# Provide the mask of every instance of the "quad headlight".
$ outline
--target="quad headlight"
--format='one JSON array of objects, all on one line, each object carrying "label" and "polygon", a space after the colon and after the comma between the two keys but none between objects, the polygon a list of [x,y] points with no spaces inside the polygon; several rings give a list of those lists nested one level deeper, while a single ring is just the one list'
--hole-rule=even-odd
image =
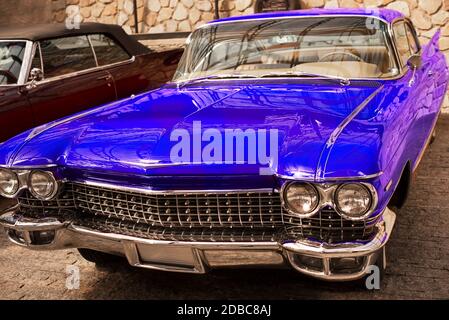
[{"label": "quad headlight", "polygon": [[356,219],[364,217],[372,207],[373,199],[372,193],[370,191],[366,186],[362,184],[352,183],[347,183],[349,184],[344,184],[337,188],[334,199],[337,208],[340,214],[350,219]]},{"label": "quad headlight", "polygon": [[57,194],[58,190],[58,184],[52,173],[44,171],[36,170],[30,173],[28,182],[28,186],[31,193],[37,198],[41,200],[49,200],[53,198]]},{"label": "quad headlight", "polygon": [[371,185],[362,183],[346,183],[339,185],[334,184],[326,185],[296,182],[292,182],[286,184],[283,188],[282,197],[283,205],[288,212],[301,218],[308,218],[316,214],[321,208],[332,207],[343,217],[350,220],[361,220],[367,217],[375,206],[377,202],[376,191]]},{"label": "quad headlight", "polygon": [[18,177],[16,173],[10,170],[6,169],[0,169],[0,195],[4,197],[10,198],[14,196],[18,192],[19,188],[19,181]]},{"label": "quad headlight", "polygon": [[319,196],[318,192],[316,188],[310,184],[306,183],[292,183],[287,185],[285,189],[283,194],[285,206],[293,213],[305,217],[313,213],[317,208],[319,204]]}]

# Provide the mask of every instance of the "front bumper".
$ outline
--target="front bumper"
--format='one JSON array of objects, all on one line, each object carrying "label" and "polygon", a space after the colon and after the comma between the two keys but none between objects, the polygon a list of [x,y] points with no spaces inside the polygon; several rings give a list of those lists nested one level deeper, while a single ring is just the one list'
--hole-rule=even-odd
[{"label": "front bumper", "polygon": [[86,248],[126,257],[132,266],[167,271],[193,273],[204,273],[211,268],[236,267],[272,267],[291,266],[302,273],[320,279],[334,281],[347,281],[359,279],[366,275],[369,266],[374,264],[379,257],[383,258],[383,250],[390,237],[397,215],[387,208],[377,224],[377,233],[371,241],[360,243],[329,244],[304,240],[291,240],[279,242],[187,242],[151,240],[118,234],[99,232],[76,224],[68,220],[63,221],[57,218],[30,219],[17,214],[14,209],[0,216],[0,224],[5,230],[9,240],[18,245],[36,250],[51,250],[75,248]]}]

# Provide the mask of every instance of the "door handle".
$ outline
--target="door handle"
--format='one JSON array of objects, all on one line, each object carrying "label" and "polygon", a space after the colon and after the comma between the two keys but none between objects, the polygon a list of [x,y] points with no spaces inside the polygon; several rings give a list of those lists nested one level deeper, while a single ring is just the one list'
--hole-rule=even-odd
[{"label": "door handle", "polygon": [[112,80],[112,77],[109,75],[104,75],[106,76],[101,76],[96,79],[99,80],[104,80],[108,81]]}]

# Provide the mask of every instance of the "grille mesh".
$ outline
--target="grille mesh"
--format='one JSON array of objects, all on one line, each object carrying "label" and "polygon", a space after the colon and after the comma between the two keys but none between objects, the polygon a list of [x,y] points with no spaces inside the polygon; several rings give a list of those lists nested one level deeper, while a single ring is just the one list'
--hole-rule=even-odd
[{"label": "grille mesh", "polygon": [[87,224],[92,228],[125,234],[135,234],[156,239],[211,241],[226,241],[251,241],[283,238],[288,239],[307,238],[331,243],[361,240],[369,240],[375,231],[376,219],[357,222],[346,220],[330,207],[323,209],[311,218],[302,219],[283,211],[279,194],[275,192],[252,192],[164,194],[148,194],[131,191],[125,191],[76,183],[66,183],[64,190],[55,201],[38,201],[28,192],[24,192],[18,200],[23,214],[37,216],[45,216],[71,214],[76,215],[80,224]]}]

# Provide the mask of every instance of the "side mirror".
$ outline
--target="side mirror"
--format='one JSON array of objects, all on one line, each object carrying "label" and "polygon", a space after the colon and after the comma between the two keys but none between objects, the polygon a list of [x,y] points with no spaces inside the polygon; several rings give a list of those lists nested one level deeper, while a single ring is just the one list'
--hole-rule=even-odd
[{"label": "side mirror", "polygon": [[421,68],[422,63],[422,59],[420,55],[415,54],[410,57],[407,62],[407,65],[412,71],[413,72],[412,77],[409,83],[409,87],[412,87],[414,84],[416,80],[415,79],[416,73],[419,68]]},{"label": "side mirror", "polygon": [[27,85],[27,89],[31,89],[36,87],[36,82],[43,80],[44,77],[43,72],[40,68],[34,68],[30,71],[30,75],[29,79],[31,80],[29,84]]},{"label": "side mirror", "polygon": [[416,54],[410,57],[407,62],[407,66],[412,70],[416,70],[420,68],[422,64],[422,59],[420,55],[416,55]]}]

